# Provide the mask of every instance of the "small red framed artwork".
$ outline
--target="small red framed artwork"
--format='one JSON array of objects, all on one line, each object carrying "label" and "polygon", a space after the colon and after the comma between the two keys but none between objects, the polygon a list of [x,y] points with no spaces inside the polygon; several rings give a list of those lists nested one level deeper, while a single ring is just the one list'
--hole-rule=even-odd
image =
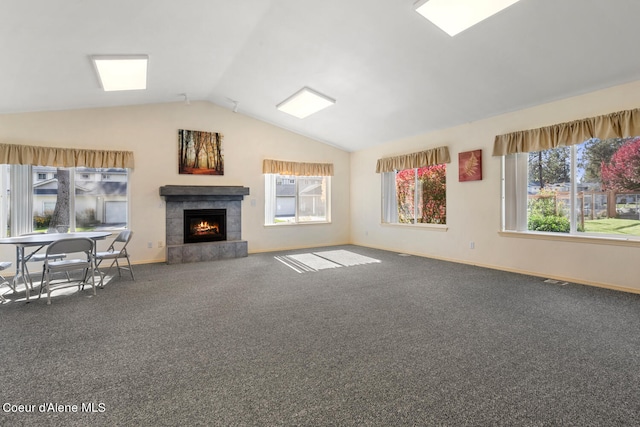
[{"label": "small red framed artwork", "polygon": [[459,166],[459,182],[482,180],[482,150],[473,150],[475,151],[462,152],[458,154]]}]

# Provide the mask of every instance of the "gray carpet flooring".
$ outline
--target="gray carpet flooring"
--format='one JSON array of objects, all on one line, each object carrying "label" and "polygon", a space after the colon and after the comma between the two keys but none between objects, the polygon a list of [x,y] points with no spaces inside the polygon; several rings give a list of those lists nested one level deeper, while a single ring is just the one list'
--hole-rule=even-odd
[{"label": "gray carpet flooring", "polygon": [[[239,259],[183,265],[148,264],[135,266],[136,281],[116,278],[94,297],[90,291],[54,297],[51,307],[43,301],[0,305],[0,358],[0,425],[15,426],[404,426],[617,426],[640,425],[640,296],[579,285],[544,283],[544,279],[353,246],[341,246],[314,250],[346,249],[382,262],[300,274],[273,257],[312,252],[307,250],[259,254]],[[19,405],[36,413],[19,412]]]}]

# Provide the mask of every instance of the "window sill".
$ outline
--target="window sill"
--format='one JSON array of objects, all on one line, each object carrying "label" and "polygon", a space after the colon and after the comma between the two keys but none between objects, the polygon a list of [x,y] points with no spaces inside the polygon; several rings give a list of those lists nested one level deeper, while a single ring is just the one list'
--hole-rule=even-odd
[{"label": "window sill", "polygon": [[530,239],[548,240],[569,242],[619,246],[636,247],[640,247],[640,239],[633,237],[618,237],[586,235],[572,235],[551,233],[516,231],[499,231],[498,234],[504,237],[510,237]]},{"label": "window sill", "polygon": [[386,227],[396,227],[414,229],[433,231],[445,232],[449,229],[447,225],[437,224],[413,224],[391,223],[381,223],[381,226]]},{"label": "window sill", "polygon": [[311,221],[309,222],[286,222],[271,224],[264,224],[264,227],[268,227],[295,226],[318,225],[324,225],[331,224],[331,221]]}]

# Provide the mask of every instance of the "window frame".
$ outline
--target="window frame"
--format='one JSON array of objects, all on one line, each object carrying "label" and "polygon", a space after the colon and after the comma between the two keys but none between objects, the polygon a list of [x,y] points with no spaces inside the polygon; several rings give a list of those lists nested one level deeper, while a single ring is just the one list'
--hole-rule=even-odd
[{"label": "window frame", "polygon": [[569,215],[570,231],[566,232],[537,231],[528,229],[528,186],[529,182],[528,159],[530,152],[521,152],[501,156],[501,225],[499,234],[503,236],[546,239],[560,241],[585,242],[603,244],[640,246],[640,236],[579,231],[577,213],[578,180],[577,173],[577,156],[581,144],[565,145],[557,148],[570,148],[570,160]]},{"label": "window frame", "polygon": [[[0,201],[2,205],[0,209],[0,237],[10,237],[7,230],[11,229],[11,235],[16,236],[33,232],[34,216],[34,165],[12,165],[2,164],[0,168],[2,175],[0,179],[0,187],[4,195]],[[88,167],[65,167],[69,172],[70,189],[69,212],[69,232],[76,232],[76,169],[86,170]],[[125,229],[130,228],[131,214],[130,168],[116,168],[125,170],[127,184],[126,199],[127,204]],[[119,230],[123,227],[104,227],[103,230]],[[35,182],[42,182],[36,177]],[[92,169],[104,169],[102,168],[88,168]],[[8,197],[4,197],[6,191]]]},{"label": "window frame", "polygon": [[[319,224],[330,224],[331,222],[331,176],[301,176],[285,175],[274,173],[264,173],[265,185],[265,206],[264,225],[269,227],[274,226],[308,225]],[[324,220],[312,220],[306,221],[300,219],[300,192],[299,183],[301,178],[320,178],[324,181],[324,185],[326,193],[325,199],[325,205],[326,215]],[[276,182],[279,176],[281,180],[288,180],[293,179],[295,183],[294,205],[295,209],[293,221],[276,222],[277,197],[276,190]]]},{"label": "window frame", "polygon": [[[419,167],[404,169],[404,170],[414,170],[414,212],[411,223],[406,223],[398,222],[398,217],[396,185],[396,176],[403,170],[395,170],[387,172],[381,172],[381,214],[380,221],[382,226],[407,227],[445,231],[449,229],[447,223],[429,223],[417,222],[418,212],[418,205],[415,201],[420,199],[419,191],[421,187],[418,185],[419,177],[418,171]],[[447,209],[446,186],[445,180],[445,211]],[[447,162],[428,166],[444,165],[447,169]],[[445,178],[446,180],[446,168],[445,170]]]}]

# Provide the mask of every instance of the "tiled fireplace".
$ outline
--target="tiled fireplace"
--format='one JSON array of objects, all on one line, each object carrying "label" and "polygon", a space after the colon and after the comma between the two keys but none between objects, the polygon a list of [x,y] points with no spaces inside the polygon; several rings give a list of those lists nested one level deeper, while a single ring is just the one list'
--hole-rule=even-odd
[{"label": "tiled fireplace", "polygon": [[240,186],[179,186],[171,185],[160,187],[160,195],[165,197],[166,205],[166,232],[167,264],[187,263],[243,257],[248,255],[247,241],[241,240],[241,207],[244,196],[249,194],[249,188]]}]

